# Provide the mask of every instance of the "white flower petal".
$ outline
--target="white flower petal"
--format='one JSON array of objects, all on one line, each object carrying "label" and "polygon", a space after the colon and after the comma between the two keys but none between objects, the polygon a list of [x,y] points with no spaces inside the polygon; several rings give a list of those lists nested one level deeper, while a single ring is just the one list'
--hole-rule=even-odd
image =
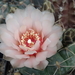
[{"label": "white flower petal", "polygon": [[24,16],[23,13],[24,15],[24,10],[20,9],[17,9],[14,14],[14,20],[15,18],[21,27],[22,23],[23,18],[24,20]]},{"label": "white flower petal", "polygon": [[9,49],[5,51],[5,55],[9,57],[16,58],[15,55],[21,55],[22,53],[16,50],[12,49],[13,50],[10,49],[9,51]]},{"label": "white flower petal", "polygon": [[12,66],[16,68],[17,66],[17,68],[24,67],[24,65],[25,59],[13,59],[9,62],[13,65]]},{"label": "white flower petal", "polygon": [[33,22],[31,18],[27,17],[22,20],[22,25],[25,25],[27,29],[31,29],[32,27]]},{"label": "white flower petal", "polygon": [[41,52],[37,53],[36,57],[36,61],[41,61],[45,60],[47,56],[47,52],[45,51],[43,52]]},{"label": "white flower petal", "polygon": [[42,29],[42,25],[41,22],[37,21],[35,21],[33,27],[33,28],[37,33],[41,33]]},{"label": "white flower petal", "polygon": [[6,45],[10,46],[14,43],[15,44],[18,42],[14,40],[16,39],[14,39],[12,34],[9,32],[3,32],[3,35],[2,33],[1,38]]},{"label": "white flower petal", "polygon": [[51,34],[49,37],[49,38],[51,41],[50,46],[53,47],[58,43],[59,39],[57,35],[58,34]]},{"label": "white flower petal", "polygon": [[30,48],[26,47],[25,47],[21,45],[18,46],[25,51],[26,51]]},{"label": "white flower petal", "polygon": [[31,18],[35,21],[41,21],[42,14],[40,10],[37,9],[35,10],[31,13]]},{"label": "white flower petal", "polygon": [[57,51],[57,46],[52,47],[48,46],[47,51],[47,56],[48,58],[54,55]]},{"label": "white flower petal", "polygon": [[48,37],[42,45],[41,48],[44,50],[46,50],[48,46],[51,42],[49,38]]},{"label": "white flower petal", "polygon": [[26,58],[24,59],[31,58],[27,55],[21,54],[23,55],[15,55],[16,58],[21,59]]},{"label": "white flower petal", "polygon": [[41,61],[37,66],[33,67],[35,68],[41,70],[45,69],[48,64],[48,61],[46,60]]},{"label": "white flower petal", "polygon": [[40,41],[36,41],[36,42],[33,47],[28,50],[35,50],[35,51],[39,49],[40,47]]},{"label": "white flower petal", "polygon": [[52,28],[52,30],[50,34],[50,35],[54,33],[55,34],[57,34],[57,37],[60,38],[62,36],[63,32],[61,27],[57,25],[54,25]]},{"label": "white flower petal", "polygon": [[4,52],[8,49],[13,49],[13,48],[8,46],[4,43],[1,43],[0,46],[0,52],[4,54],[6,53]]},{"label": "white flower petal", "polygon": [[22,50],[17,46],[17,45],[13,43],[11,47],[17,50],[18,51]]},{"label": "white flower petal", "polygon": [[7,24],[7,29],[13,33],[15,32],[13,31],[16,31],[20,26],[16,19],[12,18],[8,20],[7,19],[6,26]]},{"label": "white flower petal", "polygon": [[50,25],[53,25],[55,21],[55,19],[53,13],[51,13],[48,11],[43,11],[42,13],[43,15],[41,21],[43,21],[48,20],[50,23]]},{"label": "white flower petal", "polygon": [[52,29],[52,25],[51,25],[50,21],[46,21],[48,20],[44,21],[43,20],[42,25],[43,29],[42,32],[44,35],[45,36],[50,33]]},{"label": "white flower petal", "polygon": [[25,54],[30,55],[35,54],[33,53],[38,53],[35,51],[26,51]]},{"label": "white flower petal", "polygon": [[24,66],[31,68],[33,67],[31,58],[27,59],[24,63]]},{"label": "white flower petal", "polygon": [[23,14],[24,17],[31,17],[31,13],[35,10],[36,10],[33,6],[29,5],[28,5],[25,10]]},{"label": "white flower petal", "polygon": [[22,34],[25,33],[26,29],[26,26],[25,25],[21,25],[20,30],[20,31]]},{"label": "white flower petal", "polygon": [[58,50],[63,47],[62,42],[60,41],[58,41],[57,46],[57,50]]},{"label": "white flower petal", "polygon": [[10,15],[9,13],[6,17],[6,22],[10,19],[14,18],[14,14],[12,12]]},{"label": "white flower petal", "polygon": [[19,30],[17,29],[14,34],[14,37],[16,41],[20,42],[20,36],[21,34]]}]

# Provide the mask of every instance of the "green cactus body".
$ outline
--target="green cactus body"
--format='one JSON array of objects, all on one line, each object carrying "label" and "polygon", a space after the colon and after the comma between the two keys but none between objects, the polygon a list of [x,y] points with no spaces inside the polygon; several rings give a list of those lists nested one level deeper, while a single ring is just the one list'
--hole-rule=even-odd
[{"label": "green cactus body", "polygon": [[63,35],[63,39],[62,42],[64,46],[68,46],[68,45],[73,43],[74,41],[75,43],[75,34],[74,36],[75,32],[75,29],[71,28],[70,28],[66,30]]}]

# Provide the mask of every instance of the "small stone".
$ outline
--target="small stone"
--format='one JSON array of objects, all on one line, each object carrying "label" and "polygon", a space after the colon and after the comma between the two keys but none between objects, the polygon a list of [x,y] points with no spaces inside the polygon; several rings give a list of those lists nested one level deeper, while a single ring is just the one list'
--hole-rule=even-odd
[{"label": "small stone", "polygon": [[0,19],[4,18],[3,17],[3,15],[0,15]]},{"label": "small stone", "polygon": [[57,0],[52,0],[54,2]]},{"label": "small stone", "polygon": [[5,4],[2,6],[6,8],[8,6]]},{"label": "small stone", "polygon": [[14,75],[22,75],[18,72],[15,72]]},{"label": "small stone", "polygon": [[36,75],[34,73],[31,75]]},{"label": "small stone", "polygon": [[11,7],[10,10],[10,12],[16,12],[14,11],[18,8],[16,7]]},{"label": "small stone", "polygon": [[24,2],[22,1],[18,3],[22,5]]},{"label": "small stone", "polygon": [[60,11],[62,12],[64,10],[63,7],[60,7]]}]

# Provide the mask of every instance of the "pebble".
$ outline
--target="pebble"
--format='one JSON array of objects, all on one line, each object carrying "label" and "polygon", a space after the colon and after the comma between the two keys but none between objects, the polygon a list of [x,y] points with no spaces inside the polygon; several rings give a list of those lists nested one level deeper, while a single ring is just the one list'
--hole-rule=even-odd
[{"label": "pebble", "polygon": [[14,75],[22,75],[18,72],[15,72]]}]

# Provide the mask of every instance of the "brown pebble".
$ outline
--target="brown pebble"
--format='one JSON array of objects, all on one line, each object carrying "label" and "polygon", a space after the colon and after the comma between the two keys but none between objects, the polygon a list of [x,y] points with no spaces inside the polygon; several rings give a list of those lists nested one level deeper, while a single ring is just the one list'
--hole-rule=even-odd
[{"label": "brown pebble", "polygon": [[22,75],[18,72],[17,72],[15,73],[13,74],[15,75]]}]

